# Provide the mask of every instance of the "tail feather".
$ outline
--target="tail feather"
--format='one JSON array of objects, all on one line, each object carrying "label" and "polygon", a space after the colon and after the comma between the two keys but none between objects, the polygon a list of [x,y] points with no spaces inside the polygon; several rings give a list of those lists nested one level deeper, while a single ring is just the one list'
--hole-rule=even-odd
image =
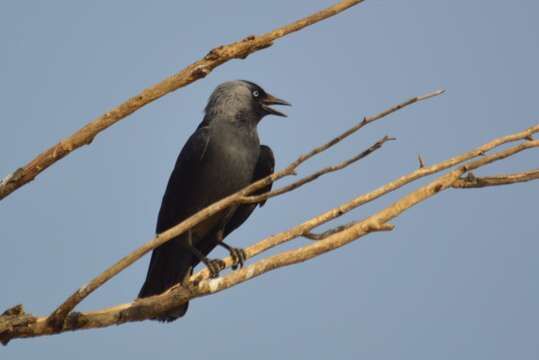
[{"label": "tail feather", "polygon": [[[177,248],[176,240],[172,240],[153,251],[146,279],[138,295],[139,298],[148,297],[162,293],[174,285],[181,282],[192,270],[192,256],[184,252]],[[168,322],[173,321],[185,314],[188,308],[188,303],[185,304],[162,316],[157,317],[156,320]]]}]

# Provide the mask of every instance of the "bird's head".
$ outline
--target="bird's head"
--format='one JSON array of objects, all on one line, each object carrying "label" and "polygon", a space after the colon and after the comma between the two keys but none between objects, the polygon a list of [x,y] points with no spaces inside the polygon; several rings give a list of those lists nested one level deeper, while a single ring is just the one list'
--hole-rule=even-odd
[{"label": "bird's head", "polygon": [[290,106],[291,104],[268,93],[255,83],[244,80],[238,80],[234,81],[230,81],[220,84],[214,91],[211,96],[205,109],[206,114],[215,116],[224,115],[233,119],[253,121],[256,125],[265,115],[274,115],[286,117],[287,115],[271,107],[271,105],[286,105]]}]

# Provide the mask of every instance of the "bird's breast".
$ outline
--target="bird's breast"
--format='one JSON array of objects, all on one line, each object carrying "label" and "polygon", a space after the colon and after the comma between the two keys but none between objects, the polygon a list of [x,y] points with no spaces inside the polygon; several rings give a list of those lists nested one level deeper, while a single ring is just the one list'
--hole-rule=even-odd
[{"label": "bird's breast", "polygon": [[253,139],[229,136],[228,138],[210,141],[204,161],[203,169],[201,178],[203,182],[202,186],[208,204],[219,200],[233,193],[250,184],[256,164],[258,159],[260,146],[257,138]]}]

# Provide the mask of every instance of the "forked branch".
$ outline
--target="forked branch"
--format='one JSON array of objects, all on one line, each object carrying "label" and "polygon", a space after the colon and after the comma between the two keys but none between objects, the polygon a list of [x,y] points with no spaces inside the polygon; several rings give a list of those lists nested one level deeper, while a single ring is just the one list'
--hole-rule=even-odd
[{"label": "forked branch", "polygon": [[[268,238],[246,249],[247,256],[251,257],[267,249],[299,236],[310,236],[311,229],[330,220],[333,213],[338,213],[333,218],[351,209],[422,177],[459,165],[458,167],[403,197],[384,209],[363,220],[337,228],[321,237],[317,237],[318,241],[262,259],[244,268],[215,279],[208,279],[206,270],[201,271],[191,277],[190,282],[184,286],[176,286],[160,295],[137,300],[131,303],[88,313],[71,313],[60,328],[51,327],[46,317],[35,317],[24,313],[21,307],[12,308],[4,315],[0,317],[0,339],[5,343],[14,338],[38,336],[80,329],[103,327],[131,321],[138,321],[152,318],[172,310],[189,300],[222,291],[275,269],[305,261],[343,246],[372,232],[381,231],[388,231],[394,228],[389,222],[417,204],[452,187],[465,174],[494,162],[507,158],[526,150],[539,147],[539,140],[528,140],[530,135],[539,131],[539,124],[524,131],[496,139],[471,151],[431,166],[421,168],[397,179],[375,190],[347,202],[296,227]],[[518,144],[496,153],[486,154],[488,151],[507,143],[522,140]],[[228,258],[224,260],[230,265],[232,260]]]},{"label": "forked branch", "polygon": [[529,171],[509,174],[505,174],[493,176],[477,177],[471,173],[468,173],[468,176],[458,179],[452,186],[455,188],[467,189],[474,188],[479,188],[486,187],[512,184],[526,182],[533,180],[539,179],[539,169]]},{"label": "forked branch", "polygon": [[[259,261],[242,269],[217,279],[208,279],[207,269],[192,276],[191,281],[187,287],[178,286],[163,294],[96,312],[83,314],[74,312],[63,322],[61,327],[52,326],[46,317],[36,319],[26,314],[19,308],[16,314],[8,313],[0,319],[0,336],[5,342],[14,337],[36,336],[83,328],[100,327],[125,322],[151,318],[170,310],[191,299],[220,291],[277,268],[304,261],[346,244],[373,231],[391,230],[393,227],[388,222],[413,206],[435,195],[459,182],[464,174],[491,163],[511,156],[522,151],[539,146],[539,140],[529,140],[533,134],[539,131],[539,124],[521,132],[496,139],[474,150],[428,167],[423,167],[411,173],[316,217],[291,229],[268,238],[246,249],[247,256],[251,257],[263,251],[299,236],[312,237],[310,230],[358,206],[405,185],[418,178],[442,171],[468,160],[468,162],[447,174],[441,176],[431,183],[416,190],[385,209],[362,221],[337,228],[330,232],[316,238],[320,241],[294,250],[286,251]],[[485,153],[501,145],[520,140],[526,140],[508,149],[489,155]],[[229,266],[232,260],[228,258],[224,260]]]}]

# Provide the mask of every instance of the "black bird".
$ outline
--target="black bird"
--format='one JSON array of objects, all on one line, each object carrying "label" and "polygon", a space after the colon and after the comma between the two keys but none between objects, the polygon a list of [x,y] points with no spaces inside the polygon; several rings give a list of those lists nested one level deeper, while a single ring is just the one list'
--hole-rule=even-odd
[{"label": "black bird", "polygon": [[[260,144],[256,126],[265,115],[287,116],[269,105],[290,105],[289,103],[273,96],[263,90],[260,86],[248,81],[240,80],[226,82],[218,86],[211,95],[205,109],[205,115],[203,120],[181,150],[170,178],[164,195],[158,217],[156,232],[161,233],[209,205],[272,173],[274,169],[274,157],[270,147]],[[191,231],[167,242],[153,251],[146,279],[139,293],[139,298],[160,294],[172,286],[181,282],[192,273],[192,269],[200,262],[205,263],[213,277],[217,277],[224,264],[221,260],[210,260],[206,257],[218,244],[229,250],[237,265],[242,266],[245,258],[243,250],[231,247],[223,242],[224,238],[243,223],[255,209],[256,204],[245,204],[228,209],[215,215],[194,227]],[[157,319],[163,321],[172,321],[184,315],[188,307],[188,302],[172,312]],[[261,189],[259,193],[271,190],[270,184],[266,189]]]}]

